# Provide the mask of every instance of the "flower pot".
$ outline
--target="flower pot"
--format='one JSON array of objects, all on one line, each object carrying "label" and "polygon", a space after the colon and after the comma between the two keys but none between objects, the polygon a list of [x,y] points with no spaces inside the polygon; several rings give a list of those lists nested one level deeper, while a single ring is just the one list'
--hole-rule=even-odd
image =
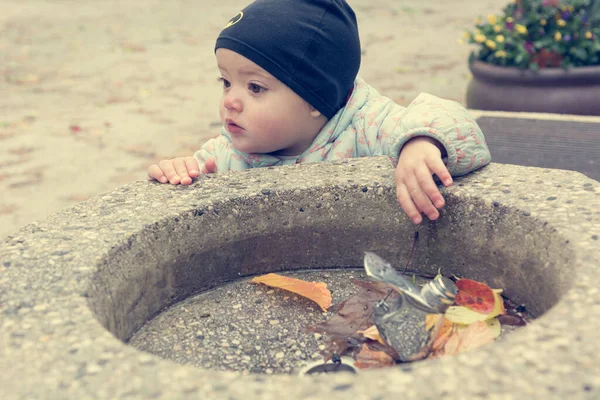
[{"label": "flower pot", "polygon": [[588,115],[600,115],[600,66],[590,66],[573,68],[566,70],[559,68],[548,68],[535,72],[530,70],[522,71],[516,68],[495,66],[479,61],[474,61],[469,65],[473,78],[468,87],[467,94],[467,107],[473,109],[507,111],[536,112]]}]

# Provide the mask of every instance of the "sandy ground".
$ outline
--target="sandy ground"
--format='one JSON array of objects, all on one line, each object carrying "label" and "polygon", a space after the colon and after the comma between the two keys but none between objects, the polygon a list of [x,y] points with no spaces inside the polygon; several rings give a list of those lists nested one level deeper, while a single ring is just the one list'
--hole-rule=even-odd
[{"label": "sandy ground", "polygon": [[[157,0],[0,0],[0,241],[26,224],[59,210],[132,181],[145,179],[147,166],[159,159],[192,154],[205,140],[219,133],[218,104],[221,90],[213,54],[214,40],[223,26],[248,0],[222,0],[218,1],[174,0],[168,2]],[[360,75],[384,94],[406,105],[422,91],[463,102],[469,78],[467,63],[469,47],[457,43],[464,29],[471,27],[476,17],[499,12],[508,0],[413,0],[395,1],[373,0],[348,0],[357,13],[364,53]]]}]

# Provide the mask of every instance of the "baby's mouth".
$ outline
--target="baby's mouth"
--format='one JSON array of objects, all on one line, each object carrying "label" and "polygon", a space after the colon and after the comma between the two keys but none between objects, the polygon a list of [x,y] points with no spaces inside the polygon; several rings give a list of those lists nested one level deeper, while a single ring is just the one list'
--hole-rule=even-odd
[{"label": "baby's mouth", "polygon": [[243,132],[244,128],[235,123],[233,120],[229,119],[226,120],[226,125],[227,129],[230,133],[235,134]]}]

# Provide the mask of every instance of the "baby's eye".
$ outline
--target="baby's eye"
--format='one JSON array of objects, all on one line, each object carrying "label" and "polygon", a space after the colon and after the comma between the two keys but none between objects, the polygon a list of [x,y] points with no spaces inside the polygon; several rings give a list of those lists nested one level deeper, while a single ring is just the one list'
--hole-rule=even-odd
[{"label": "baby's eye", "polygon": [[222,77],[219,77],[217,80],[222,83],[224,88],[229,88],[231,85],[231,83],[226,79]]},{"label": "baby's eye", "polygon": [[267,90],[267,89],[257,84],[253,83],[249,83],[248,86],[248,88],[252,93],[257,94]]}]

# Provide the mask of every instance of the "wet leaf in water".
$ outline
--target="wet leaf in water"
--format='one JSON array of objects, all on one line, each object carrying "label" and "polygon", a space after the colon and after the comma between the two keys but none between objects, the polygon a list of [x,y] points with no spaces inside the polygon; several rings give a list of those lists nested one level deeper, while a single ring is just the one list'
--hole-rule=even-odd
[{"label": "wet leaf in water", "polygon": [[395,364],[394,359],[390,355],[383,351],[371,350],[365,342],[355,357],[356,362],[353,364],[358,368],[362,369],[381,368],[387,367],[391,366]]},{"label": "wet leaf in water", "polygon": [[478,321],[459,331],[453,332],[444,347],[443,355],[453,355],[471,350],[494,341],[494,335],[486,322]]},{"label": "wet leaf in water", "polygon": [[324,282],[308,282],[298,279],[272,273],[270,273],[265,275],[253,278],[250,282],[255,283],[261,283],[273,287],[286,290],[298,294],[315,302],[325,311],[331,306],[332,301],[331,294]]},{"label": "wet leaf in water", "polygon": [[333,308],[339,311],[328,320],[308,327],[308,331],[326,334],[328,339],[324,353],[326,359],[330,358],[333,352],[342,353],[354,344],[361,344],[362,338],[357,333],[358,330],[364,330],[374,324],[372,318],[375,304],[390,294],[387,300],[391,301],[399,295],[395,290],[394,291],[392,286],[381,282],[369,283],[358,281],[353,282],[361,288],[358,292],[341,303],[337,304]]},{"label": "wet leaf in water", "polygon": [[495,301],[492,289],[486,284],[469,279],[459,279],[456,283],[458,290],[455,300],[455,303],[460,306],[464,306],[482,314],[488,314],[493,310]]}]

